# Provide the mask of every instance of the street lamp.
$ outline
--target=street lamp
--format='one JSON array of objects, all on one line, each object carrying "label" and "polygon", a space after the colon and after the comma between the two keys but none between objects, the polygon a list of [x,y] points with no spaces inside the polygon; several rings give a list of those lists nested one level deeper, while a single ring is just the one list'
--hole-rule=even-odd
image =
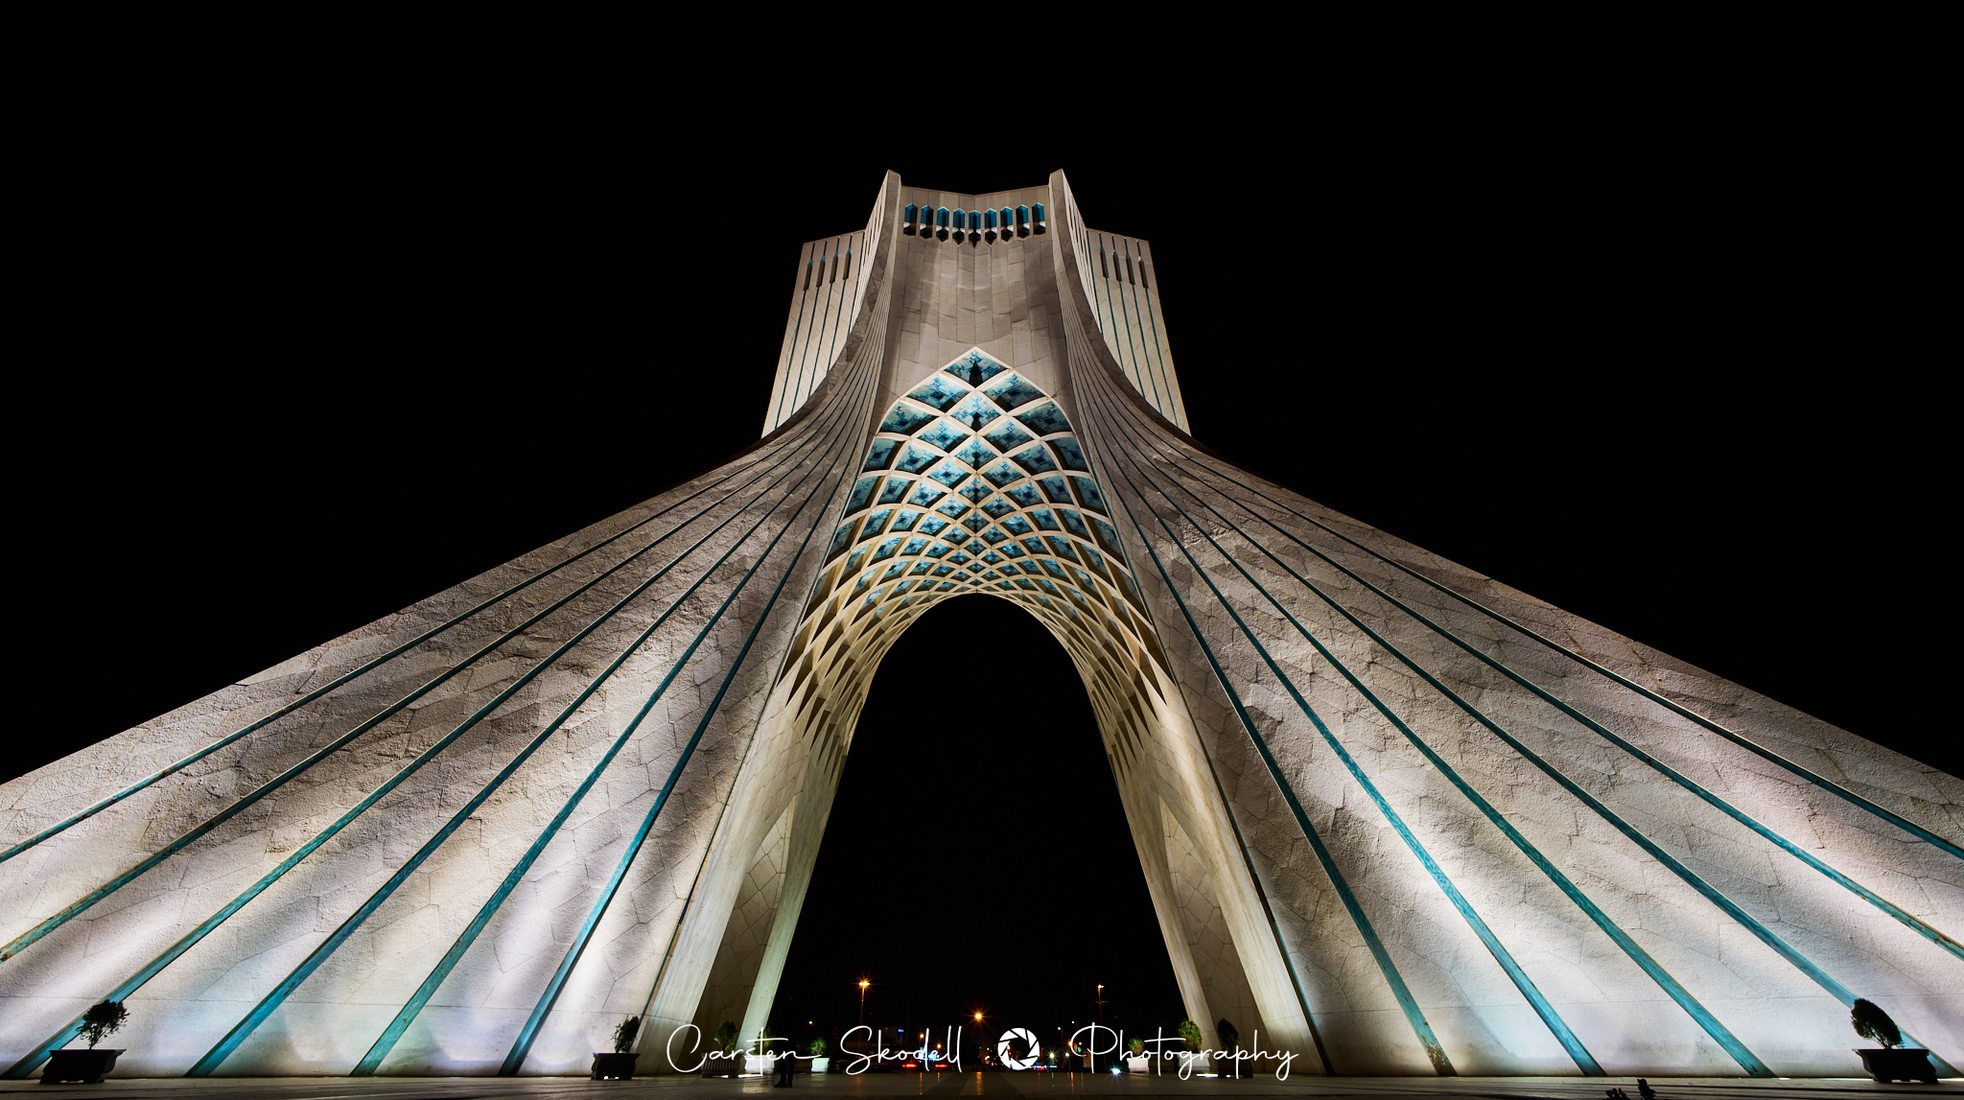
[{"label": "street lamp", "polygon": [[860,1001],[859,1024],[864,1026],[864,1013],[866,992],[870,984],[869,980],[863,978],[857,983],[860,993]]}]

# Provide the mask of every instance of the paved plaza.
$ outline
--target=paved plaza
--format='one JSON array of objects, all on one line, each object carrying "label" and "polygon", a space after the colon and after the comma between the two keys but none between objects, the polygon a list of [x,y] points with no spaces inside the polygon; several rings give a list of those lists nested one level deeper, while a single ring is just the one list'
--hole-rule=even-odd
[{"label": "paved plaza", "polygon": [[[74,1090],[97,1100],[175,1100],[194,1097],[228,1100],[486,1100],[537,1098],[544,1100],[717,1098],[724,1100],[803,1095],[841,1100],[909,1097],[1080,1098],[1222,1097],[1269,1098],[1369,1097],[1373,1100],[1452,1100],[1600,1100],[1612,1087],[1637,1100],[1634,1078],[1478,1077],[1440,1078],[1373,1077],[1329,1078],[1298,1075],[1284,1082],[1267,1077],[1236,1081],[1100,1074],[969,1072],[928,1075],[901,1073],[801,1075],[786,1093],[773,1089],[769,1078],[712,1079],[673,1075],[618,1082],[539,1077],[110,1079],[96,1085],[40,1086],[32,1081],[0,1083],[0,1096],[22,1093],[48,1095],[53,1089]],[[1964,1095],[1964,1083],[1949,1080],[1936,1085],[1876,1084],[1864,1078],[1828,1079],[1655,1078],[1650,1081],[1660,1100],[1841,1100],[1846,1097]]]}]

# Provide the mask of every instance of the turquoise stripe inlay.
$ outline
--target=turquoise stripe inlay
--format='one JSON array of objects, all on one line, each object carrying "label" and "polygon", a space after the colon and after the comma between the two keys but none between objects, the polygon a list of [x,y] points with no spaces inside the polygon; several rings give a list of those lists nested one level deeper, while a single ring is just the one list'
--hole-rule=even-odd
[{"label": "turquoise stripe inlay", "polygon": [[[1165,356],[1171,352],[1160,335],[1157,325],[1159,310],[1156,291],[1149,285],[1146,292],[1146,310],[1156,344],[1161,349],[1161,363],[1169,400],[1169,407],[1165,414],[1168,421],[1184,430],[1176,413],[1183,413],[1174,385],[1175,369],[1166,364]],[[1143,265],[1143,249],[1140,257]]]},{"label": "turquoise stripe inlay", "polygon": [[[609,877],[498,1071],[506,1077],[518,1073],[540,1028],[554,1004],[647,837],[752,646],[820,523],[815,518],[804,536],[726,676]],[[780,530],[746,575],[678,663],[686,662],[702,639],[760,567],[790,526]],[[833,494],[841,491],[854,466],[841,466]],[[798,510],[807,508],[823,483],[817,483]],[[842,451],[842,461],[855,456],[851,450]]]},{"label": "turquoise stripe inlay", "polygon": [[[1103,273],[1105,269],[1101,266],[1100,275],[1095,281],[1104,301],[1103,310],[1098,310],[1099,336],[1112,350],[1114,357],[1124,373],[1143,397],[1146,390],[1146,384],[1139,376],[1135,365],[1128,363],[1126,357],[1120,354],[1109,334],[1116,323],[1116,310],[1112,304],[1112,296],[1108,278]],[[1101,239],[1098,245],[1102,263],[1108,254]],[[1095,311],[1098,303],[1095,298],[1093,304]]]},{"label": "turquoise stripe inlay", "polygon": [[1143,547],[1163,580],[1250,740],[1280,792],[1319,863],[1373,957],[1390,990],[1439,1075],[1454,1076],[1454,1068],[1372,924],[1294,792],[1292,786],[1206,640],[1165,567],[1124,499],[1120,500],[1135,528],[1139,529]]},{"label": "turquoise stripe inlay", "polygon": [[[1261,905],[1265,919],[1290,980],[1292,992],[1302,1013],[1325,1076],[1335,1076],[1336,1070],[1311,1009],[1287,939],[1283,934],[1224,785],[1205,744],[1198,746],[1233,836],[1249,881]],[[1102,678],[1086,677],[1087,686],[1096,685],[1097,694],[1104,698],[1106,706],[1116,714],[1124,713],[1124,704],[1104,691]],[[1127,549],[1121,544],[1126,569],[1136,577],[1138,572]],[[1221,672],[1203,638],[1200,643],[1217,675]],[[1229,689],[1230,698],[1237,711],[1245,714],[1237,696]],[[1435,1071],[1451,1075],[1449,1060],[1442,1069],[1435,1061]],[[1094,474],[1102,466],[1094,455],[1091,462]],[[1124,721],[1114,721],[1113,728],[1123,728]],[[1089,436],[1081,436],[1089,446]],[[1320,837],[1312,845],[1320,847]],[[1353,912],[1353,920],[1362,914]],[[1170,678],[1170,670],[1162,669]]]},{"label": "turquoise stripe inlay", "polygon": [[777,405],[771,421],[771,429],[781,425],[784,419],[784,405],[791,395],[794,385],[793,379],[798,367],[797,349],[803,326],[806,293],[801,291],[796,301],[797,310],[794,316],[794,325],[788,341]]},{"label": "turquoise stripe inlay", "polygon": [[[215,1070],[267,1017],[392,895],[525,760],[558,729],[647,638],[652,635],[742,542],[730,547],[683,593],[563,711],[352,914],[279,983],[190,1070],[186,1076],[206,1076]],[[673,568],[725,526],[746,513],[738,509],[670,563],[648,577],[483,706],[448,736],[436,743],[387,785],[391,787],[524,688],[527,684],[663,578]],[[373,801],[374,796],[336,823],[330,835]]]},{"label": "turquoise stripe inlay", "polygon": [[[648,711],[660,699],[683,665],[676,663],[632,721],[624,729],[540,833],[388,1025],[350,1074],[363,1077],[374,1073],[532,867],[567,820],[635,732]],[[826,441],[818,448],[823,453],[848,419],[834,414],[830,423],[814,429],[810,439]],[[802,478],[787,491],[787,498],[802,482]]]},{"label": "turquoise stripe inlay", "polygon": [[[648,831],[654,828],[654,822],[682,774],[702,737],[704,729],[709,729],[709,719],[715,715],[715,707],[720,704],[743,659],[739,657],[731,666],[731,672],[725,677],[707,712],[683,748],[682,752],[654,800],[648,807],[648,812],[628,842],[627,851],[621,852],[621,859],[596,898],[566,951],[566,955],[546,985],[546,989],[538,998],[538,1004],[532,1005],[532,1012],[518,1031],[518,1035],[499,1070],[502,1077],[517,1073],[532,1048],[532,1041],[538,1038],[538,1030],[560,997],[560,990],[566,989],[566,980],[587,948],[587,943],[599,923],[621,888],[621,880],[627,877],[627,871],[648,836]],[[811,541],[811,535],[819,526],[819,520],[824,518],[822,512],[820,519],[815,519],[791,556],[791,566],[787,566],[783,578],[778,579],[778,587],[772,591],[772,597],[756,621],[742,647],[744,654],[750,653],[750,642],[756,641],[756,633],[770,616],[770,611],[778,602],[778,593],[782,593],[795,565]],[[790,529],[790,524],[786,524],[770,542],[742,580],[736,589],[711,618],[711,626],[719,620],[736,598],[736,592],[741,590],[764,564],[780,540]],[[844,465],[839,471],[839,483],[832,489],[836,496],[843,488],[853,468]],[[799,512],[807,507],[823,483],[812,483],[811,492],[799,506]],[[842,463],[855,457],[851,449],[843,453]],[[683,655],[683,662],[693,654],[693,645],[690,651]],[[702,638],[697,638],[698,645]]]},{"label": "turquoise stripe inlay", "polygon": [[[688,551],[643,582],[478,709],[461,724],[432,745],[369,796],[348,811],[316,840],[324,842],[463,734],[484,719],[660,579],[687,555]],[[278,986],[189,1071],[186,1076],[204,1076],[216,1068],[258,1024],[360,924],[415,868],[408,864],[378,892]],[[694,550],[715,533],[719,525],[689,549]],[[434,846],[410,861],[418,865]],[[662,613],[664,619],[679,606],[679,602]],[[730,520],[743,513],[733,512]]]},{"label": "turquoise stripe inlay", "polygon": [[[471,665],[629,564],[687,526],[684,522],[621,561],[524,620],[449,669],[286,770],[257,789],[33,927],[0,950],[6,957],[17,954],[255,803],[458,674]],[[446,745],[468,727],[461,727],[437,743]],[[535,667],[519,681],[520,686],[541,670]]]},{"label": "turquoise stripe inlay", "polygon": [[[684,895],[662,959],[639,1014],[644,1020],[652,1014],[654,1002],[674,955],[681,931],[695,899],[700,882],[721,830],[743,770],[739,768],[732,772],[730,784],[720,801],[716,819],[707,834],[711,839],[698,862],[688,890]],[[825,573],[823,569],[815,571],[798,606],[808,608],[824,587]],[[750,725],[743,749],[736,759],[748,760],[764,716],[760,714],[758,720]],[[791,648],[781,654],[768,682],[774,686],[780,682],[791,657]],[[870,449],[862,447],[855,454],[870,454]],[[834,517],[832,528],[837,527],[842,516]],[[863,471],[867,464],[862,460],[858,468]],[[877,361],[878,356],[870,356],[870,360]]]},{"label": "turquoise stripe inlay", "polygon": [[1143,399],[1152,401],[1152,380],[1142,367],[1133,349],[1130,337],[1130,325],[1124,314],[1122,294],[1113,286],[1116,282],[1110,267],[1117,262],[1117,255],[1107,235],[1100,233],[1098,237],[1100,258],[1100,279],[1113,327],[1107,342],[1116,361],[1127,367]]},{"label": "turquoise stripe inlay", "polygon": [[1147,330],[1141,329],[1140,339],[1148,352],[1148,361],[1158,370],[1155,382],[1157,393],[1159,387],[1163,387],[1164,397],[1156,403],[1157,410],[1170,422],[1174,419],[1171,384],[1167,377],[1164,361],[1158,344],[1156,321],[1151,317],[1149,300],[1143,305],[1129,240],[1125,244],[1125,253],[1134,308],[1149,325],[1152,338],[1148,341]]},{"label": "turquoise stripe inlay", "polygon": [[[1325,1076],[1335,1076],[1336,1070],[1312,1011],[1289,944],[1281,929],[1228,796],[1211,756],[1203,743],[1200,750],[1224,814],[1228,821],[1248,879],[1261,905],[1263,913],[1291,984],[1291,990],[1300,1009]],[[1442,1071],[1437,1063],[1434,1068],[1443,1075],[1451,1075],[1451,1067],[1448,1061]]]},{"label": "turquoise stripe inlay", "polygon": [[[1305,1022],[1324,1074],[1332,1077],[1336,1070],[1311,1009],[1287,939],[1283,934],[1245,838],[1210,753],[1204,744],[1199,747],[1232,833],[1250,884],[1256,895],[1291,984],[1291,989]],[[1126,704],[1108,692],[1101,677],[1085,677],[1085,684],[1093,693],[1094,708],[1101,704],[1115,718],[1109,723],[1114,730],[1128,728],[1123,718],[1127,710]],[[1122,541],[1118,548],[1127,573],[1136,577],[1139,571]],[[1094,480],[1101,466],[1095,455],[1089,460]],[[1135,757],[1138,746],[1136,732],[1129,744]],[[1059,625],[1058,637],[1068,637],[1070,632]],[[1083,436],[1087,448],[1091,442],[1088,436]],[[1145,612],[1149,623],[1151,612]],[[1171,675],[1162,665],[1162,672]]]},{"label": "turquoise stripe inlay", "polygon": [[[1301,804],[1292,787],[1204,637],[1152,547],[1146,543],[1145,550],[1160,573],[1221,686],[1314,853],[1375,960],[1392,993],[1438,1074],[1445,1076],[1456,1075],[1454,1068],[1384,945]],[[1127,504],[1128,517],[1138,526]]]},{"label": "turquoise stripe inlay", "polygon": [[[1638,845],[1843,1004],[1852,1004],[1853,996],[1848,989],[1708,883],[1451,690],[1255,539],[1249,538],[1250,543],[1319,598],[1384,647],[1408,667]],[[1443,636],[1451,636],[1443,628],[1252,509],[1229,493],[1243,511]],[[1227,525],[1240,527],[1206,502],[1204,496],[1183,485],[1181,489]],[[1178,452],[1170,456],[1174,468],[1184,469],[1203,464],[1191,461],[1191,456]],[[1281,505],[1293,514],[1354,545],[1359,545],[1312,519]],[[1942,1057],[1931,1053],[1942,1076],[1958,1075]],[[1136,431],[1148,425],[1128,410],[1122,410]],[[1282,504],[1271,497],[1257,493],[1273,503]]]},{"label": "turquoise stripe inlay", "polygon": [[1425,584],[1636,693],[1866,811],[1960,859],[1964,859],[1963,847],[1901,816],[1729,728],[1674,701],[1546,637],[1526,625],[1509,618],[1468,597],[1338,533],[1332,533]]},{"label": "turquoise stripe inlay", "polygon": [[[1159,383],[1140,347],[1135,347],[1135,326],[1131,318],[1131,312],[1126,307],[1123,286],[1125,282],[1120,265],[1122,261],[1118,248],[1114,245],[1111,250],[1113,275],[1107,282],[1114,286],[1111,292],[1117,299],[1121,322],[1125,330],[1125,347],[1135,365],[1135,374],[1143,378],[1151,393],[1143,386],[1140,395],[1147,398],[1155,408],[1164,408],[1164,401],[1160,393]],[[1138,344],[1143,345],[1143,333],[1137,333]]]},{"label": "turquoise stripe inlay", "polygon": [[838,319],[833,328],[826,355],[826,368],[828,373],[837,362],[839,340],[850,332],[852,320],[849,316],[851,302],[847,300],[852,296],[848,291],[850,270],[853,253],[852,246],[853,236],[848,234],[844,261],[845,267],[839,280],[840,308]]},{"label": "turquoise stripe inlay", "polygon": [[[809,365],[810,371],[810,384],[807,388],[804,374],[801,369],[799,405],[809,398],[810,392],[816,389],[821,377],[819,352],[817,341],[824,338],[832,328],[833,283],[821,284],[823,308],[822,314],[815,308],[815,316],[822,317],[813,333],[813,338],[807,349],[810,353]],[[831,247],[836,248],[836,242]]]},{"label": "turquoise stripe inlay", "polygon": [[[349,821],[388,792],[418,765],[413,765],[356,805],[344,819],[297,849],[264,876],[109,993],[104,999],[119,1001],[136,991],[326,842]],[[609,570],[613,573],[714,510],[805,448],[803,444],[780,451],[775,461],[739,489],[710,504]],[[80,1017],[23,1058],[0,1077],[17,1078],[25,1076],[48,1057],[49,1052],[74,1039],[82,1023]],[[713,535],[713,531],[676,557],[679,561]],[[759,494],[759,500],[789,474],[780,474],[775,482]],[[583,586],[582,591],[605,578],[605,572]],[[742,514],[745,509],[739,508],[730,519]],[[548,608],[539,615],[549,614],[552,608]],[[578,590],[567,597],[578,596]]]},{"label": "turquoise stripe inlay", "polygon": [[[1358,677],[1251,574],[1221,546],[1211,533],[1157,484],[1162,497],[1350,684],[1526,857],[1580,909],[1750,1075],[1771,1077],[1772,1071],[1551,861]],[[1246,539],[1247,533],[1230,522],[1231,530]],[[1170,527],[1166,527],[1169,538],[1177,539]],[[1284,674],[1271,662],[1278,676]]]},{"label": "turquoise stripe inlay", "polygon": [[319,699],[372,670],[572,564],[604,548],[742,473],[738,468],[609,537],[488,598],[464,612],[383,653],[339,677],[193,753],[182,758],[0,852],[0,864],[224,748]]},{"label": "turquoise stripe inlay", "polygon": [[[1854,994],[1833,977],[1612,810],[1458,694],[1387,639],[1251,537],[1249,543],[1338,614],[1579,801],[1655,859],[1845,1006],[1852,1006]],[[1180,485],[1183,492],[1225,524],[1246,537],[1246,531],[1188,487]],[[1941,1077],[1959,1075],[1944,1060],[1933,1052]],[[1905,1034],[1905,1045],[1921,1045],[1914,1038]]]},{"label": "turquoise stripe inlay", "polygon": [[[1608,669],[1455,590],[1359,542],[1254,487],[1241,485],[1228,474],[1203,461],[1195,461],[1194,465],[1239,488],[1269,502],[1377,560],[1489,618],[1610,679],[1656,703],[1885,821],[1954,857],[1964,860],[1964,847],[1857,794],[1730,729]],[[1282,534],[1301,544],[1301,540],[1283,530]]]},{"label": "turquoise stripe inlay", "polygon": [[[793,395],[789,412],[794,415],[808,397],[806,381],[808,373],[816,356],[815,341],[824,330],[825,324],[821,314],[829,303],[829,297],[824,290],[823,273],[825,265],[825,246],[820,246],[819,281],[808,294],[811,305],[811,319],[813,323],[806,331],[803,344],[797,351],[797,389]],[[811,386],[817,386],[815,379]]]},{"label": "turquoise stripe inlay", "polygon": [[[1394,810],[1295,687],[1198,564],[1168,529],[1167,534],[1201,579],[1321,735],[1329,747],[1461,915],[1579,1067],[1586,1075],[1602,1075],[1603,1070],[1529,977]],[[1127,510],[1143,541],[1149,538],[1127,504]],[[1132,480],[1121,470],[1129,485]]]},{"label": "turquoise stripe inlay", "polygon": [[[1476,648],[1428,617],[1279,526],[1251,511],[1251,515],[1432,630],[1439,636],[1511,680],[1742,825],[1917,933],[1954,957],[1964,958],[1964,948],[1949,936],[1872,891],[1618,735],[1585,714]],[[1267,501],[1368,554],[1422,580],[1426,579],[1258,490],[1240,485],[1202,461],[1194,460],[1191,466],[1213,473],[1223,481]],[[1941,843],[1940,838],[1925,837]]]}]

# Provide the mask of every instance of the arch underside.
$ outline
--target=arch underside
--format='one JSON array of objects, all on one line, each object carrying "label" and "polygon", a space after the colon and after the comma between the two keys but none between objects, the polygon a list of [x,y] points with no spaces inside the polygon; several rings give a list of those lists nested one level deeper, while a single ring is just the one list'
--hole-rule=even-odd
[{"label": "arch underside", "polygon": [[[977,350],[923,380],[883,416],[846,506],[788,656],[791,720],[812,731],[834,769],[842,758],[850,725],[822,726],[825,710],[856,712],[880,660],[898,637],[928,608],[954,595],[983,594],[1007,599],[1026,609],[1060,641],[1083,677],[1111,753],[1124,759],[1135,755],[1150,709],[1144,695],[1166,698],[1165,666],[1105,501],[1070,422],[1056,401],[1016,372]],[[991,660],[1006,667],[1015,655],[1001,653]],[[972,387],[966,377],[972,363],[981,385]]]},{"label": "arch underside", "polygon": [[[1014,602],[1044,625],[1067,652],[1091,702],[1184,997],[1198,1020],[1228,1016],[1253,1031],[1270,1018],[1300,1028],[1300,1009],[1285,986],[1262,986],[1272,1003],[1259,1004],[1235,944],[1273,965],[1273,931],[1260,922],[1245,862],[1228,844],[1218,805],[1175,779],[1194,774],[1200,753],[1091,462],[1060,403],[1020,372],[975,347],[917,383],[882,414],[832,536],[763,724],[764,753],[791,742],[806,746],[804,782],[752,803],[741,801],[784,769],[759,770],[738,795],[744,818],[799,821],[804,828],[733,828],[731,835],[756,844],[734,901],[692,1022],[708,1031],[739,1019],[743,1035],[765,1027],[828,807],[879,662],[929,608],[952,597],[981,594]],[[1024,658],[979,638],[946,649],[951,683],[965,683],[976,711],[1002,713],[1011,693],[992,695]],[[1045,720],[1018,710],[1016,721]],[[971,731],[987,737],[987,719]]]}]

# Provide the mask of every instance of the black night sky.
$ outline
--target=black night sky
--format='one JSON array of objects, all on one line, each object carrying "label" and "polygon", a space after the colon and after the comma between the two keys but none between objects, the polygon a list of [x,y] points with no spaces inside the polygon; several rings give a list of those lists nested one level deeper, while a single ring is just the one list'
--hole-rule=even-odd
[{"label": "black night sky", "polygon": [[[368,25],[337,13],[242,26],[239,17],[134,11],[18,30],[10,101],[8,249],[39,333],[12,343],[20,688],[34,700],[0,772],[9,777],[211,691],[713,467],[757,436],[801,242],[862,225],[884,168],[918,183],[974,192],[1030,184],[1064,167],[1091,225],[1151,239],[1195,437],[1225,456],[1379,527],[1848,729],[1961,775],[1949,683],[1955,413],[1937,387],[1957,368],[1955,8],[1740,7],[1701,24],[1589,22],[1322,27],[1275,35],[1302,48],[1187,41],[1180,55],[1053,51],[1059,27],[1019,49],[943,57],[949,79],[992,81],[970,112],[945,90],[910,99],[907,75],[859,88],[848,64],[901,43],[870,40],[812,67],[720,46],[680,58],[667,28]],[[801,929],[779,1013],[849,1021],[861,972],[880,983],[868,1018],[952,1024],[972,1010],[1083,1019],[1100,980],[1122,1018],[1171,1021],[1170,977],[1080,689],[1056,665],[1029,671],[1033,689],[1076,711],[1069,730],[1029,721],[1022,746],[984,747],[950,725],[910,742],[905,645],[880,675],[813,894],[824,935]],[[1010,616],[963,600],[933,614],[947,645]],[[1021,843],[1032,853],[1028,881],[1006,885],[995,862]],[[1001,824],[1011,787],[1051,816]],[[1051,70],[1066,57],[1099,64],[1066,92]],[[1013,778],[998,756],[1047,761]],[[878,862],[852,892],[854,852]]]}]

